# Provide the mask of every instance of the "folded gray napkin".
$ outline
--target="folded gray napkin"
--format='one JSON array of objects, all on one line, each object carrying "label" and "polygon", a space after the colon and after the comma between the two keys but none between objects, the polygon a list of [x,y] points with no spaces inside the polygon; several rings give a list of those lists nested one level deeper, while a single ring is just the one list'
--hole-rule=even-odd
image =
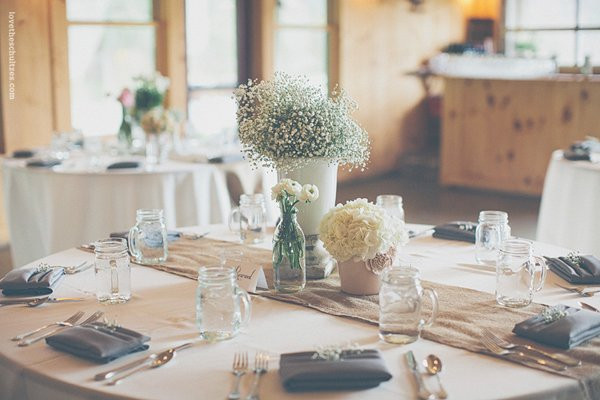
[{"label": "folded gray napkin", "polygon": [[28,150],[22,149],[24,150],[15,150],[12,155],[13,158],[30,158],[34,156],[35,154],[32,150]]},{"label": "folded gray napkin", "polygon": [[600,284],[600,259],[592,255],[581,255],[583,256],[570,257],[546,258],[548,265],[551,270],[569,283],[578,284]]},{"label": "folded gray napkin", "polygon": [[515,325],[513,332],[519,336],[534,340],[540,343],[565,349],[569,349],[600,335],[600,314],[592,311],[578,309],[564,305],[559,305],[552,308],[566,313],[566,315],[551,322],[547,322],[543,315],[539,314]]},{"label": "folded gray napkin", "polygon": [[45,168],[49,168],[53,167],[62,163],[62,161],[60,160],[55,159],[52,159],[48,160],[32,160],[27,162],[25,166],[32,167]]},{"label": "folded gray napkin", "polygon": [[53,335],[46,338],[46,343],[56,349],[62,351],[100,363],[106,363],[128,354],[145,350],[150,346],[145,343],[151,339],[147,336],[131,330],[120,327],[112,327],[105,324],[96,322],[88,325],[71,327],[64,329]]},{"label": "folded gray napkin", "polygon": [[138,168],[140,165],[140,163],[136,161],[123,161],[121,162],[116,162],[111,164],[107,166],[107,170],[120,169],[125,169]]},{"label": "folded gray napkin", "polygon": [[388,371],[378,350],[361,350],[360,352],[352,351],[342,351],[339,360],[330,360],[318,358],[314,358],[315,352],[306,352],[282,354],[280,360],[279,374],[284,387],[289,391],[310,391],[363,389],[375,387],[392,377]]},{"label": "folded gray napkin", "polygon": [[5,275],[0,281],[0,288],[5,296],[31,296],[52,294],[54,288],[60,281],[64,275],[64,268],[55,268],[47,269],[35,267],[29,267],[12,270]]},{"label": "folded gray napkin", "polygon": [[463,241],[473,243],[475,243],[475,232],[477,227],[476,223],[465,221],[457,221],[435,226],[434,229],[433,237],[441,239]]}]

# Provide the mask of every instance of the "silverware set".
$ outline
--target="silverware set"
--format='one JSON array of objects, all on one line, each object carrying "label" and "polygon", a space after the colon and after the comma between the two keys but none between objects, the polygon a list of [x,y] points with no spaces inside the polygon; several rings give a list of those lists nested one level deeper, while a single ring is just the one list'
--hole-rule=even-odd
[{"label": "silverware set", "polygon": [[38,297],[18,298],[0,299],[0,306],[13,305],[25,305],[29,307],[36,307],[45,303],[78,302],[86,299],[82,298],[64,297],[56,298],[47,296],[45,297]]},{"label": "silverware set", "polygon": [[[98,310],[82,322],[76,323],[84,316],[84,312],[79,311],[69,318],[63,321],[54,322],[43,326],[35,330],[18,335],[12,338],[13,341],[18,341],[18,346],[25,347],[40,341],[66,327],[70,327],[88,324],[96,321],[102,317],[104,313]],[[42,334],[38,334],[46,330],[49,331]]]},{"label": "silverware set", "polygon": [[557,371],[563,371],[570,367],[576,367],[581,365],[581,361],[564,354],[549,353],[531,346],[512,343],[501,338],[488,330],[484,330],[481,339],[481,343],[491,352],[497,355],[507,357],[515,357],[523,360],[541,365]]},{"label": "silverware set", "polygon": [[423,378],[423,375],[412,351],[408,351],[404,356],[408,366],[414,378],[417,385],[417,395],[420,400],[446,399],[448,395],[444,388],[438,375],[441,370],[441,361],[436,355],[430,355],[423,363],[427,371],[431,375],[436,375],[439,389],[435,392],[430,391],[427,387]]},{"label": "silverware set", "polygon": [[148,355],[133,361],[120,367],[103,372],[95,375],[94,380],[99,381],[107,380],[106,385],[116,385],[128,377],[142,371],[160,367],[171,361],[175,357],[176,352],[193,346],[195,342],[189,342],[173,347],[166,350]]},{"label": "silverware set", "polygon": [[[234,380],[232,388],[227,397],[228,400],[236,400],[241,398],[239,387],[242,376],[249,372],[248,363],[248,358],[247,353],[237,352],[234,356],[232,368],[232,373],[234,376]],[[246,398],[246,400],[259,400],[259,386],[262,375],[266,374],[268,370],[269,357],[268,354],[261,352],[257,352],[255,355],[253,373],[254,373],[254,377],[250,393]]]},{"label": "silverware set", "polygon": [[89,262],[85,261],[77,265],[68,266],[54,265],[49,265],[46,263],[40,263],[38,268],[46,268],[53,269],[62,268],[66,274],[70,275],[79,273],[88,270],[96,264],[93,262]]}]

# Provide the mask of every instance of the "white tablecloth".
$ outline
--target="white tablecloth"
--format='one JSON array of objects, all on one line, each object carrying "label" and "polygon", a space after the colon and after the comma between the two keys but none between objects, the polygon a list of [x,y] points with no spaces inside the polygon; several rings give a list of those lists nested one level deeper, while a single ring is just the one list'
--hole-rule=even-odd
[{"label": "white tablecloth", "polygon": [[[348,319],[335,317],[302,307],[254,296],[251,323],[241,334],[232,340],[216,343],[203,343],[179,353],[174,361],[163,367],[143,372],[112,388],[92,379],[95,374],[107,369],[107,365],[98,365],[56,351],[41,343],[22,349],[9,339],[13,336],[43,324],[61,319],[80,309],[89,313],[100,309],[124,326],[152,336],[150,351],[160,350],[196,338],[194,296],[196,285],[194,281],[136,265],[132,267],[133,297],[128,304],[113,306],[100,306],[93,297],[94,285],[94,270],[67,277],[57,292],[57,296],[76,295],[89,296],[89,300],[79,303],[46,304],[37,308],[15,306],[0,308],[0,392],[5,400],[54,399],[224,399],[232,381],[230,370],[234,352],[247,350],[251,359],[255,351],[267,351],[274,357],[261,383],[261,399],[330,399],[391,400],[416,398],[415,384],[401,355],[412,349],[419,360],[433,352],[442,358],[444,367],[442,380],[452,399],[569,399],[578,388],[577,381],[486,356],[424,340],[403,346],[385,344],[378,340],[377,327]],[[367,348],[379,348],[394,378],[373,389],[354,392],[326,392],[295,394],[287,394],[279,382],[277,357],[280,353],[311,350],[320,345],[343,345],[351,342]],[[421,237],[412,241],[403,250],[403,259],[421,270],[423,279],[492,292],[495,284],[495,272],[474,265],[474,245]],[[534,300],[549,304],[561,303],[575,305],[578,298],[553,284],[555,277],[550,273],[550,280]],[[51,263],[74,263],[94,258],[91,254],[72,249],[46,258]],[[554,256],[565,254],[566,250],[537,243],[536,248],[543,254]],[[214,226],[210,228],[213,238],[235,240],[226,228]],[[112,363],[108,367],[121,365],[141,356],[137,354]],[[244,394],[249,389],[252,375],[243,379]],[[588,298],[590,303],[600,307],[600,298]]]},{"label": "white tablecloth", "polygon": [[28,168],[22,160],[4,159],[3,168],[5,204],[14,267],[18,267],[26,263],[50,254],[107,236],[112,232],[125,231],[135,224],[136,210],[140,208],[162,208],[168,228],[226,222],[231,208],[224,171],[212,165],[172,162],[159,165],[150,171],[143,168],[106,171],[74,166],[60,169]]},{"label": "white tablecloth", "polygon": [[562,151],[555,151],[552,156],[545,180],[539,216],[537,234],[537,240],[571,248],[585,254],[594,254],[600,258],[600,163],[592,163],[585,161],[570,161],[562,158]]}]

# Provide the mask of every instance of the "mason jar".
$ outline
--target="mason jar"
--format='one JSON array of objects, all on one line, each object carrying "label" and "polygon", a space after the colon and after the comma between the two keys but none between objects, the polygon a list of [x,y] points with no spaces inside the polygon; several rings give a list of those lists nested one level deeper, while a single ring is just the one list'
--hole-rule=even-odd
[{"label": "mason jar", "polygon": [[263,194],[244,194],[240,196],[239,208],[232,209],[229,220],[229,229],[234,232],[239,232],[241,241],[246,244],[254,244],[262,242],[265,239],[267,216],[265,200]]},{"label": "mason jar", "polygon": [[136,225],[130,230],[128,238],[131,255],[135,258],[136,262],[143,264],[159,264],[167,260],[168,254],[168,250],[167,231],[162,209],[138,209],[136,213]]},{"label": "mason jar", "polygon": [[403,200],[401,196],[395,195],[378,195],[376,199],[376,204],[384,209],[389,215],[396,216],[404,222],[405,220],[405,215],[403,207]]},{"label": "mason jar", "polygon": [[129,258],[125,239],[115,238],[100,240],[94,243],[95,262],[96,295],[99,302],[111,304],[118,303],[123,303],[129,300],[131,296],[131,274]]},{"label": "mason jar", "polygon": [[481,211],[479,215],[479,221],[476,231],[476,241],[475,246],[476,260],[479,264],[495,266],[496,261],[500,244],[511,236],[511,229],[508,223],[508,213],[501,211]]}]

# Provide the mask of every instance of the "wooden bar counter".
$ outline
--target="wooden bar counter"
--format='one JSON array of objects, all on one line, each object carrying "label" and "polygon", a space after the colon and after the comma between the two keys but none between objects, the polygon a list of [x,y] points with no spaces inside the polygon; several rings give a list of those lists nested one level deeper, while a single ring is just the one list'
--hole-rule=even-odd
[{"label": "wooden bar counter", "polygon": [[569,146],[573,141],[582,139],[586,136],[600,137],[600,76],[558,74],[548,78],[520,80],[496,79],[474,79],[445,77],[442,131],[440,180],[443,185],[488,189],[537,196],[541,195],[546,170],[553,150]]}]

